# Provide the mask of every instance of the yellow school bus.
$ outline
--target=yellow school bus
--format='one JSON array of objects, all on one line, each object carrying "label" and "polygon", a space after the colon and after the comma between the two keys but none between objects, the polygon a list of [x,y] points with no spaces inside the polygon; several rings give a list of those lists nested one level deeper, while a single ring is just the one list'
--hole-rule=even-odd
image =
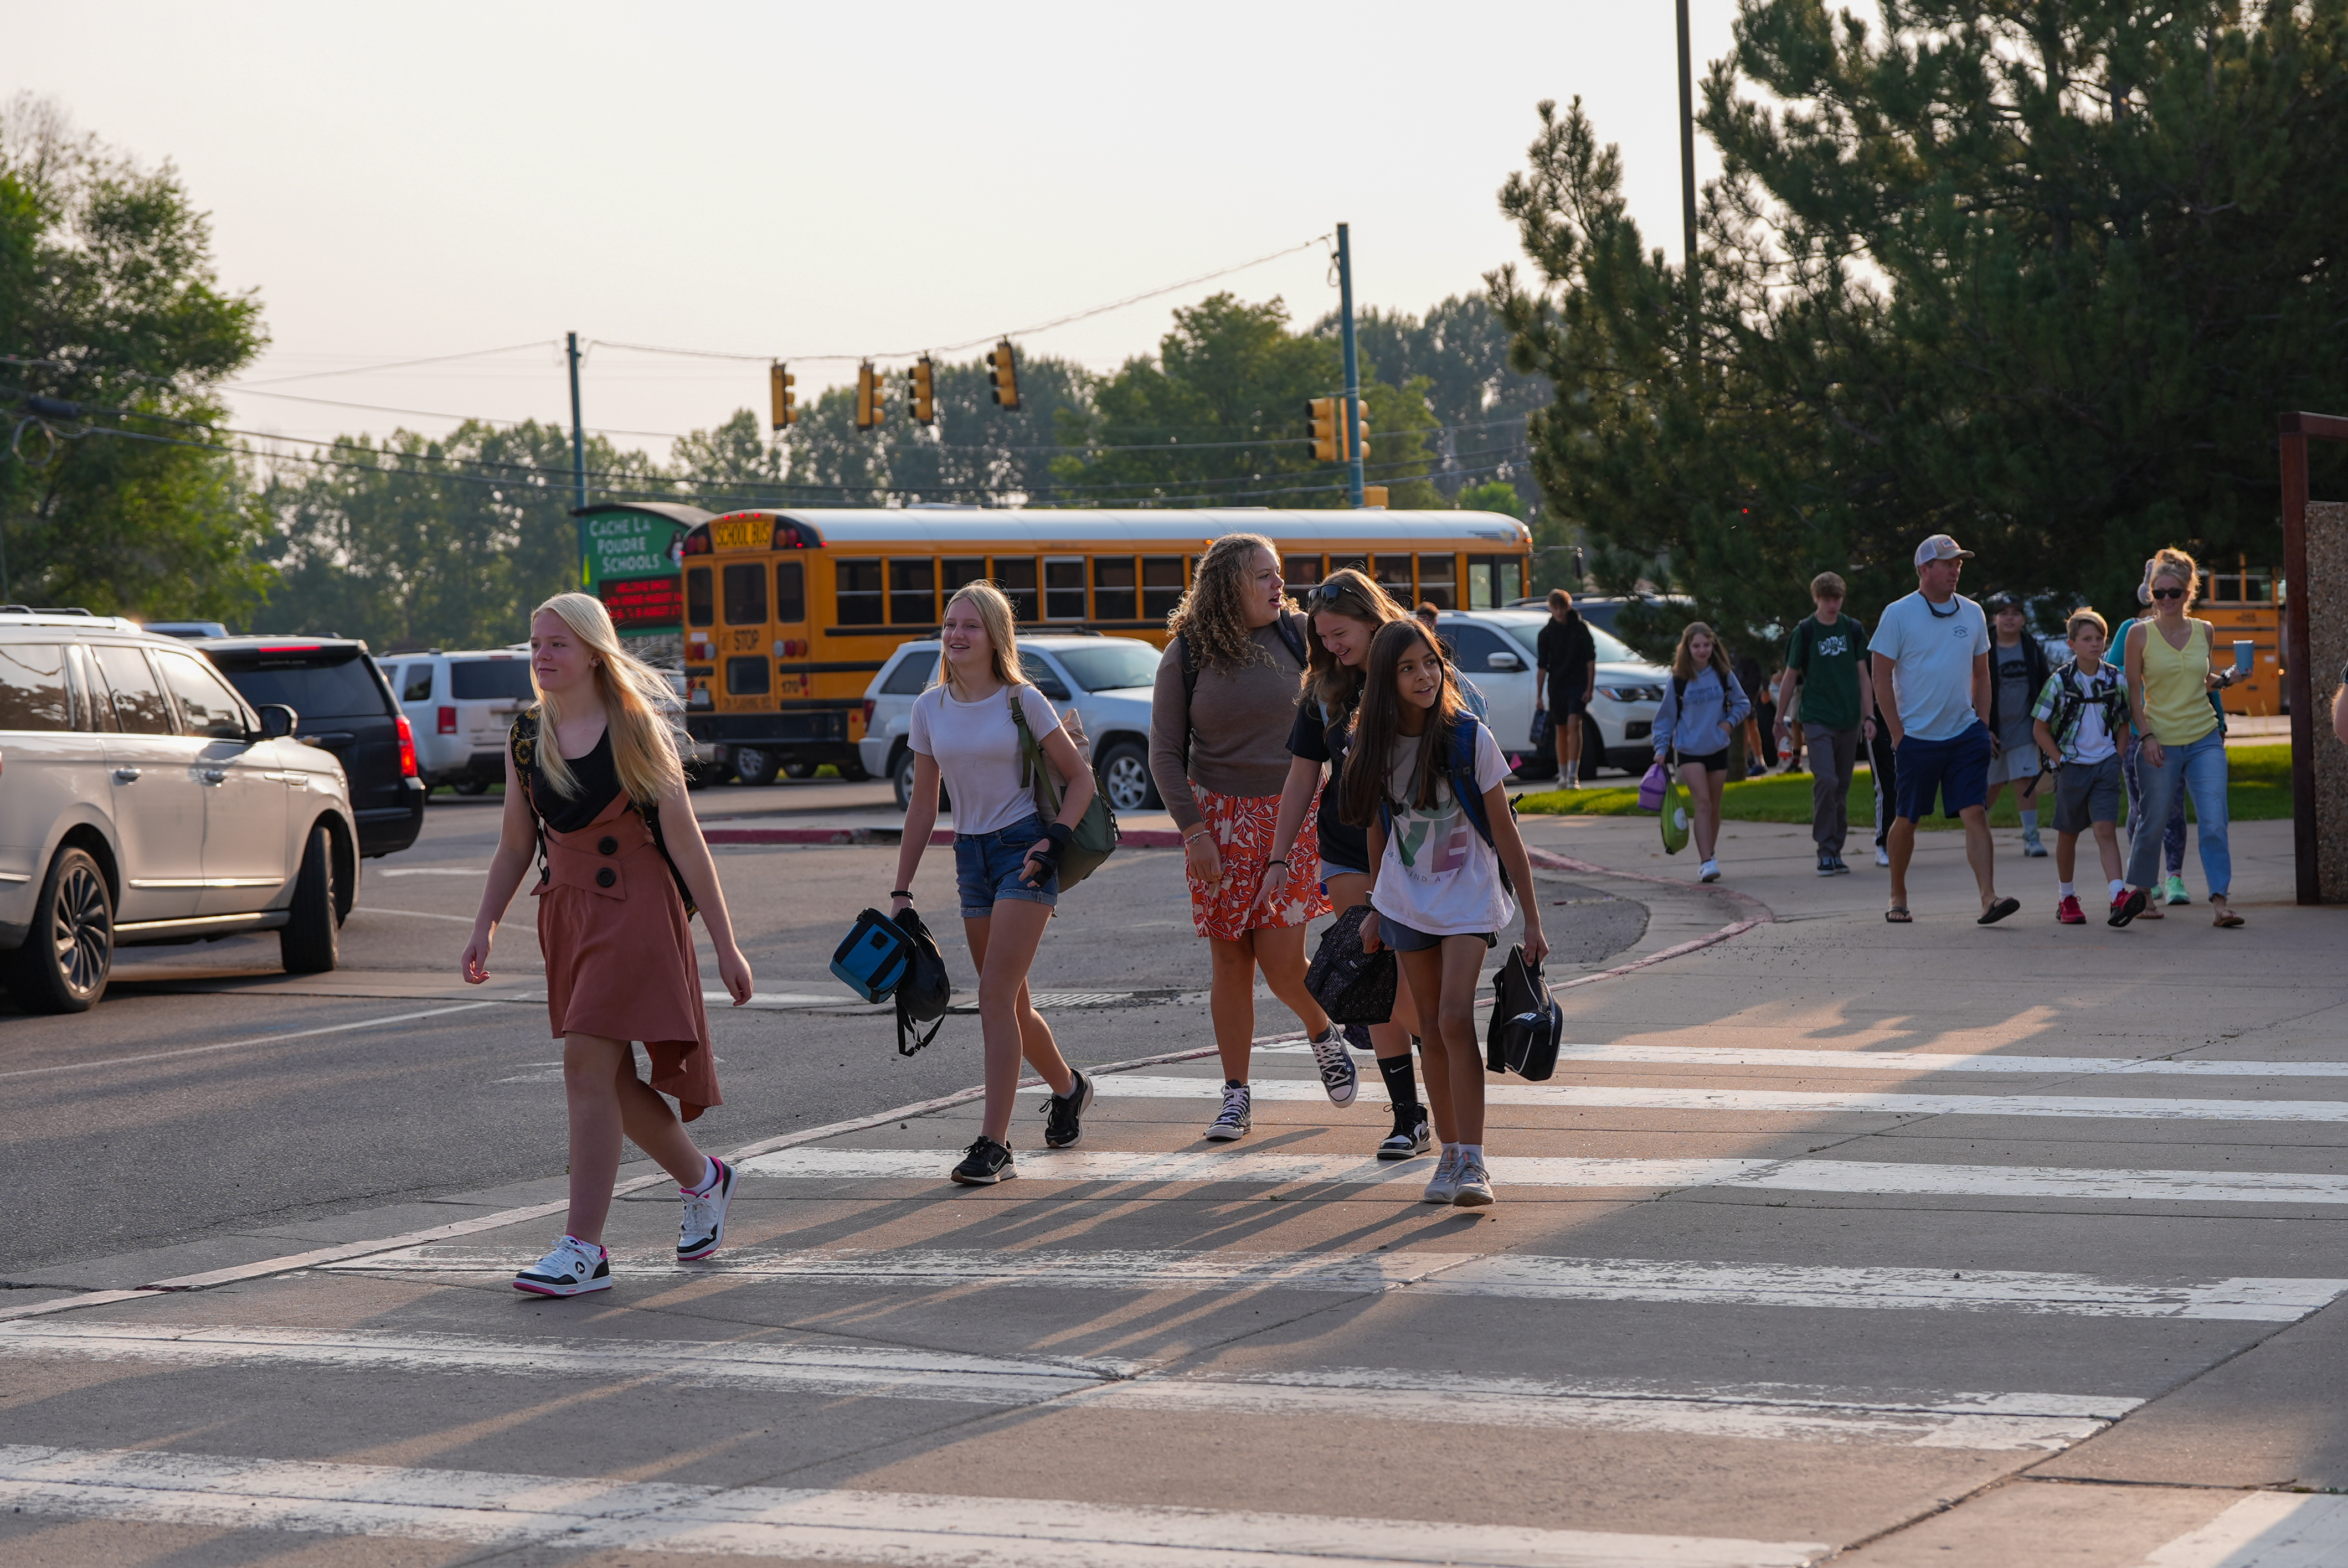
[{"label": "yellow school bus", "polygon": [[2285,597],[2280,572],[2239,557],[2233,563],[2206,563],[2194,614],[2212,623],[2213,657],[2220,665],[2231,661],[2235,640],[2253,642],[2251,676],[2227,688],[2221,699],[2228,713],[2248,716],[2279,715],[2282,710],[2281,628]]},{"label": "yellow school bus", "polygon": [[1498,607],[1522,596],[1529,578],[1531,538],[1524,524],[1500,514],[1467,511],[988,508],[917,506],[900,509],[753,509],[717,517],[689,530],[682,543],[688,733],[697,742],[756,747],[792,764],[832,764],[858,777],[865,688],[901,641],[937,635],[944,599],[968,581],[991,579],[1011,598],[1024,630],[1123,634],[1165,644],[1168,622],[1206,548],[1228,532],[1259,532],[1276,542],[1291,589],[1306,588],[1346,565],[1372,573],[1399,600],[1449,609]]}]

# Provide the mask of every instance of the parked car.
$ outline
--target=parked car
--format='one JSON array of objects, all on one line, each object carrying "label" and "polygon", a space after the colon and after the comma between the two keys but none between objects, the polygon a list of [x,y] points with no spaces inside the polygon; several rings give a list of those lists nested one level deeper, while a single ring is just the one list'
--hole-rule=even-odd
[{"label": "parked car", "polygon": [[47,610],[0,612],[0,980],[26,1011],[80,1012],[104,995],[116,948],[275,928],[288,971],[328,971],[338,960],[338,929],[356,894],[359,826],[335,753],[293,740],[298,715],[273,699],[249,702],[182,643],[116,618]]},{"label": "parked car", "polygon": [[535,700],[527,647],[482,651],[387,655],[380,661],[414,733],[419,774],[427,790],[447,784],[462,794],[479,794],[502,781],[507,739],[515,715]]},{"label": "parked car", "polygon": [[186,620],[182,621],[155,621],[143,623],[141,629],[150,633],[187,640],[226,637],[230,634],[224,623],[212,620]]},{"label": "parked car", "polygon": [[[1119,812],[1152,811],[1160,807],[1148,763],[1151,692],[1161,654],[1158,648],[1138,639],[1094,635],[1041,635],[1018,639],[1023,670],[1046,698],[1063,708],[1073,704],[1088,739],[1097,777],[1112,808]],[[934,680],[942,644],[934,638],[903,643],[869,685],[864,701],[864,737],[859,743],[865,769],[891,779],[901,808],[911,799],[913,763],[906,737],[913,700]]]},{"label": "parked car", "polygon": [[360,640],[329,637],[249,636],[203,640],[188,645],[211,661],[250,704],[282,703],[300,715],[295,739],[335,755],[347,778],[350,804],[356,820],[358,854],[376,858],[407,848],[421,832],[427,791],[419,776],[413,728],[393,701],[393,692]]},{"label": "parked car", "polygon": [[[1457,667],[1481,689],[1489,702],[1491,727],[1505,754],[1517,759],[1519,778],[1546,778],[1556,774],[1555,751],[1541,756],[1529,746],[1538,638],[1549,617],[1545,610],[1511,610],[1447,612],[1437,618],[1437,634],[1450,644]],[[1595,691],[1584,720],[1583,766],[1594,774],[1601,763],[1637,775],[1652,762],[1653,721],[1670,681],[1668,669],[1647,661],[1594,623],[1590,630],[1599,656]]]},{"label": "parked car", "polygon": [[[1675,644],[1678,624],[1694,616],[1694,599],[1684,595],[1643,595],[1632,598],[1575,595],[1576,610],[1598,631],[1611,633],[1626,647],[1630,646],[1616,626],[1622,610],[1634,602],[1674,615],[1673,624],[1653,649],[1653,653],[1665,656]],[[1509,608],[1527,608],[1545,611],[1545,601],[1535,600],[1516,600]],[[1648,657],[1633,648],[1632,658]]]}]

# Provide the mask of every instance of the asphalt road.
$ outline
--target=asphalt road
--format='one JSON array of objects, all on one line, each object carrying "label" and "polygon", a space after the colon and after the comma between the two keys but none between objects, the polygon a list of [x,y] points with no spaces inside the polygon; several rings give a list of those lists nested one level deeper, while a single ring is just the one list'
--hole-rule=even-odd
[{"label": "asphalt road", "polygon": [[[0,1178],[15,1194],[0,1235],[0,1286],[83,1282],[72,1264],[560,1175],[567,1159],[559,1057],[541,1000],[510,999],[541,985],[527,889],[500,931],[489,1000],[460,984],[457,967],[498,831],[498,799],[435,794],[422,837],[409,852],[366,863],[335,973],[297,979],[281,973],[273,934],[124,953],[107,999],[83,1016],[0,1017]],[[761,995],[819,998],[825,1011],[787,1003],[710,1007],[725,1102],[695,1126],[714,1148],[873,1112],[963,1089],[982,1073],[976,1019],[951,1018],[936,1044],[909,1060],[897,1055],[892,1015],[858,1006],[827,969],[830,952],[860,907],[884,904],[895,873],[893,847],[716,847],[730,907]],[[1032,975],[1037,991],[1147,994],[1150,1004],[1051,1009],[1062,1050],[1079,1065],[1131,1059],[1207,1045],[1205,953],[1190,929],[1176,852],[1127,848],[1069,897]],[[695,806],[710,821],[851,815],[894,825],[886,784],[819,782],[702,791]],[[1545,888],[1576,958],[1598,963],[1642,938],[1646,907],[1561,881]],[[962,990],[975,979],[953,907],[951,850],[932,848],[916,886]],[[1292,1015],[1263,993],[1258,1034],[1293,1030]],[[705,989],[717,989],[714,959],[703,943]]]}]

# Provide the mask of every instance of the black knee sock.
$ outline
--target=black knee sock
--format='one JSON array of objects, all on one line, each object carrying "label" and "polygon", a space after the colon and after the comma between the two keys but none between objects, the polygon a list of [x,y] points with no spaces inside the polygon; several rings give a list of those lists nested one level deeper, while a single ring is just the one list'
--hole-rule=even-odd
[{"label": "black knee sock", "polygon": [[1397,1106],[1419,1104],[1412,1056],[1406,1051],[1395,1057],[1376,1059],[1391,1103]]}]

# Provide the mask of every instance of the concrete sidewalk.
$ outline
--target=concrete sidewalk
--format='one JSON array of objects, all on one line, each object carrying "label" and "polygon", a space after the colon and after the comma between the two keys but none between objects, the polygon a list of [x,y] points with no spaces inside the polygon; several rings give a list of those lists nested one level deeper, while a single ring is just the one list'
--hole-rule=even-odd
[{"label": "concrete sidewalk", "polygon": [[32,1563],[845,1562],[1175,1565],[1425,1562],[1535,1564],[2052,1563],[2115,1568],[2348,1561],[2343,1500],[2277,1487],[2348,1488],[2340,1225],[2348,1216],[2348,1065],[2339,911],[2289,906],[2289,825],[2245,824],[2233,835],[2243,931],[2212,930],[2199,903],[2127,930],[2055,926],[2051,861],[2023,861],[2002,833],[1999,876],[2024,913],[1984,929],[1955,835],[1931,835],[1910,877],[1915,926],[1885,926],[1879,870],[1818,879],[1804,830],[1730,824],[1719,889],[1695,887],[1645,819],[1527,819],[1536,847],[1587,866],[1543,895],[1557,936],[1636,894],[1643,928],[1561,993],[1574,1049],[1547,1084],[1490,1081],[1497,1208],[1465,1212],[1416,1202],[1431,1160],[1382,1165],[1369,1155],[1387,1122],[1374,1071],[1351,1109],[1330,1106],[1300,1046],[1259,1048],[1255,1132],[1232,1146],[1200,1142],[1221,1073],[1196,1055],[1107,1073],[1076,1149],[1043,1150],[1031,1090],[1014,1125],[1020,1179],[978,1191],[942,1179],[979,1118],[968,1097],[752,1147],[722,1253],[678,1266],[673,1192],[645,1185],[616,1206],[614,1291],[563,1303],[517,1296],[504,1282],[555,1237],[560,1175],[480,1204],[458,1235],[361,1239],[196,1288],[17,1316],[3,1324],[0,1560]]}]

